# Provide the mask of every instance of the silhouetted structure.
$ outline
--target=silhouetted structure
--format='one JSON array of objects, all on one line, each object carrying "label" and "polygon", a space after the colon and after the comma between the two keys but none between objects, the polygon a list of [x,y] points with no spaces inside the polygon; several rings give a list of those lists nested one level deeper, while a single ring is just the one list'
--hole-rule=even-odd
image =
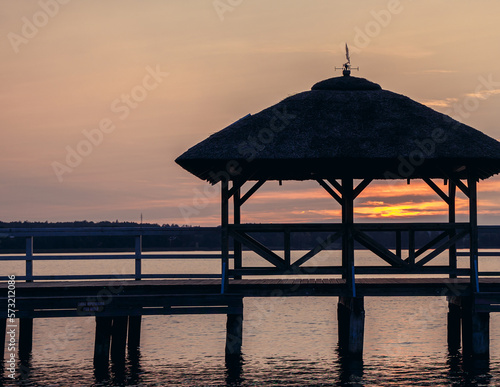
[{"label": "silhouetted structure", "polygon": [[[474,295],[479,292],[478,267],[477,182],[500,172],[500,143],[487,135],[399,94],[384,90],[379,85],[362,78],[350,77],[350,71],[344,71],[344,76],[328,79],[315,84],[311,90],[294,95],[254,115],[246,116],[194,146],[177,158],[176,162],[194,175],[213,184],[221,182],[222,270],[222,292],[231,291],[231,279],[240,279],[242,275],[287,274],[342,274],[347,290],[339,305],[339,323],[344,324],[341,331],[350,337],[342,341],[348,353],[360,355],[362,348],[364,310],[362,300],[357,301],[355,274],[447,274],[451,279],[464,274],[470,278],[471,300],[461,300],[464,331],[464,346],[477,354],[485,354],[488,350],[474,338],[483,335],[488,320],[474,309]],[[333,224],[241,224],[241,207],[265,182],[271,180],[316,180],[342,207],[342,222]],[[354,223],[354,200],[374,179],[422,179],[445,201],[449,209],[449,223],[377,224]],[[330,231],[331,235],[321,240],[315,248],[294,262],[291,261],[291,233],[305,231]],[[305,263],[337,240],[342,240],[342,266],[304,266]],[[371,267],[355,267],[354,244],[355,240],[391,265]],[[251,236],[258,232],[282,232],[284,240],[283,257]],[[456,223],[455,196],[457,187],[469,198],[469,223]],[[470,241],[470,266],[466,270],[457,268],[456,242],[468,236]],[[242,245],[252,250],[271,263],[274,267],[244,267],[242,257]],[[380,244],[369,232],[395,231],[396,253]],[[439,231],[438,236],[418,250],[415,246],[415,232]],[[449,250],[449,266],[426,265],[445,250]],[[234,240],[234,268],[230,270],[229,259],[230,239]],[[402,253],[401,233],[408,234],[407,256]],[[433,180],[443,178],[449,187],[445,193]],[[234,205],[233,222],[229,220],[229,202],[232,197]],[[253,181],[252,186],[242,195],[243,186]]]}]

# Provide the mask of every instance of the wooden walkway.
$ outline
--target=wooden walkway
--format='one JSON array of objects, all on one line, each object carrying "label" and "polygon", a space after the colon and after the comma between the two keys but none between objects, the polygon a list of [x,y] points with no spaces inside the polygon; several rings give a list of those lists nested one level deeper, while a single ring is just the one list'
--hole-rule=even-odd
[{"label": "wooden walkway", "polygon": [[[212,313],[230,313],[233,304],[237,306],[240,299],[246,297],[331,296],[335,297],[350,296],[345,280],[332,278],[312,279],[297,278],[295,279],[253,279],[231,280],[225,293],[221,294],[220,280],[213,279],[165,280],[150,280],[132,281],[128,280],[98,281],[37,282],[33,283],[20,282],[16,284],[16,307],[18,317],[43,317],[129,315]],[[472,294],[468,279],[430,278],[359,278],[356,282],[356,289],[358,297],[369,296],[468,296]],[[489,299],[489,303],[500,303],[500,278],[482,278],[480,282],[481,293],[497,295],[498,300]],[[5,289],[8,285],[0,283],[0,289]],[[4,290],[0,299],[6,299]],[[3,310],[1,317],[6,317]]]}]

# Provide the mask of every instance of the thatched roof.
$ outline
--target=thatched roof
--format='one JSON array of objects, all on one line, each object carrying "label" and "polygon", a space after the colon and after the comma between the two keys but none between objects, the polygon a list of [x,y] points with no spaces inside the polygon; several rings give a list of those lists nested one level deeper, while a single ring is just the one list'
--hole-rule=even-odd
[{"label": "thatched roof", "polygon": [[416,178],[421,177],[444,178],[452,174],[464,178],[469,170],[474,170],[477,178],[486,178],[500,172],[500,143],[477,130],[399,94],[384,90],[378,85],[361,78],[345,76],[325,80],[314,85],[311,90],[294,95],[256,114],[244,117],[189,149],[175,160],[179,165],[200,178],[215,183],[229,171],[232,180],[242,176],[247,179],[302,180],[322,178]]}]

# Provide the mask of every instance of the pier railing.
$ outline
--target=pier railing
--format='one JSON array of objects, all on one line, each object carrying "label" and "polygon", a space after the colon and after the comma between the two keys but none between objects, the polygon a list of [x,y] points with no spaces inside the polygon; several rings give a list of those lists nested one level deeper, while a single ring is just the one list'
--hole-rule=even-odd
[{"label": "pier railing", "polygon": [[[158,227],[90,227],[68,228],[45,228],[20,228],[0,229],[0,237],[25,238],[25,254],[0,254],[0,261],[5,262],[20,261],[25,263],[25,273],[16,279],[29,282],[51,280],[164,279],[182,279],[221,278],[222,273],[143,273],[143,260],[171,260],[222,259],[220,252],[205,252],[201,253],[168,251],[164,252],[143,252],[143,236],[172,236],[172,230]],[[234,241],[234,254],[230,254],[231,264],[225,275],[231,278],[239,278],[243,276],[290,275],[343,275],[346,269],[341,265],[311,265],[311,259],[324,250],[338,249],[345,228],[340,224],[241,224],[229,226],[229,235]],[[470,275],[470,268],[458,267],[456,258],[469,256],[469,252],[457,251],[457,244],[468,238],[470,229],[469,223],[417,223],[411,224],[403,223],[356,223],[353,229],[354,240],[358,243],[357,248],[367,249],[386,263],[374,266],[355,266],[355,275],[408,274],[444,274],[453,277]],[[33,246],[36,238],[57,237],[77,237],[75,236],[129,237],[135,239],[135,247],[127,252],[112,253],[97,249],[91,253],[35,253]],[[79,260],[117,260],[134,262],[134,269],[132,273],[108,274],[35,274],[33,263],[37,261],[77,261]],[[316,238],[317,245],[297,259],[292,260],[293,238],[294,233],[308,233],[322,235]],[[267,247],[253,236],[257,233],[283,233],[283,255],[275,249]],[[243,250],[251,250],[265,261],[267,266],[246,266],[243,257]],[[379,232],[393,233],[394,237],[391,246],[384,246],[375,235]],[[448,265],[427,264],[446,251],[449,253]],[[500,257],[500,251],[485,251],[481,249],[478,257]],[[500,271],[478,271],[478,276],[500,276]],[[9,273],[0,271],[0,280],[6,280]],[[417,236],[426,233],[432,236],[422,239]],[[480,230],[490,226],[479,226]]]},{"label": "pier railing", "polygon": [[[357,245],[356,249],[366,249],[382,260],[380,265],[372,266],[356,266],[354,272],[361,275],[410,274],[445,274],[453,278],[459,276],[471,276],[471,269],[480,276],[500,276],[500,271],[477,272],[477,268],[459,268],[456,257],[469,256],[470,252],[457,252],[459,243],[467,247],[471,229],[469,223],[354,223],[350,232]],[[235,243],[234,256],[235,268],[227,271],[228,278],[255,275],[304,275],[346,274],[345,262],[338,266],[313,264],[313,258],[323,251],[331,249],[336,244],[336,249],[341,248],[341,242],[347,226],[340,224],[228,224],[228,233]],[[293,262],[292,258],[292,236],[296,233],[308,233],[320,235],[316,239],[317,245]],[[257,236],[267,233],[281,233],[283,238],[283,256],[278,255],[276,251],[264,245]],[[242,254],[243,249],[251,250],[265,260],[265,266],[246,266]],[[393,234],[392,246],[383,245],[376,236],[380,232]],[[446,265],[435,263],[438,256],[448,251],[448,261]],[[500,257],[500,251],[479,251],[479,256]]]},{"label": "pier railing", "polygon": [[[199,274],[187,273],[155,273],[147,274],[143,273],[143,260],[165,260],[180,259],[185,260],[208,259],[221,259],[221,254],[217,252],[192,253],[188,252],[171,252],[153,253],[143,252],[143,236],[166,236],[177,235],[184,231],[180,229],[172,230],[156,227],[87,227],[63,228],[42,228],[20,228],[0,229],[0,235],[5,238],[24,238],[26,242],[25,254],[0,254],[0,261],[25,261],[25,276],[16,276],[16,280],[23,280],[30,282],[48,280],[96,280],[119,279],[165,279],[169,278],[184,279],[221,278],[221,273],[203,273]],[[135,239],[135,248],[129,252],[111,253],[103,249],[95,248],[92,253],[34,253],[34,240],[38,238],[57,237],[79,237],[129,237]],[[80,261],[83,260],[109,260],[134,261],[134,272],[127,274],[120,273],[100,274],[83,274],[64,275],[58,274],[42,275],[34,273],[33,262],[40,261]],[[0,280],[7,280],[8,273],[3,272],[0,276]]]}]

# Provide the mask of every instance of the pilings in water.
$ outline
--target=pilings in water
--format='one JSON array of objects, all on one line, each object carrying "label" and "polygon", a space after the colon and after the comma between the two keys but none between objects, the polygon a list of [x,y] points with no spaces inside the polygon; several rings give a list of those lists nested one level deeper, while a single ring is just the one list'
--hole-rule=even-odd
[{"label": "pilings in water", "polygon": [[33,333],[33,318],[19,318],[19,357],[22,361],[28,359],[32,351]]},{"label": "pilings in water", "polygon": [[109,356],[111,335],[111,331],[113,318],[106,316],[96,316],[95,320],[96,322],[95,336],[94,357],[94,368],[97,370],[107,369],[109,365]]},{"label": "pilings in water", "polygon": [[111,359],[113,363],[121,363],[125,361],[126,347],[127,336],[128,320],[128,316],[119,316],[117,317],[113,317],[113,320],[111,330]]},{"label": "pilings in water", "polygon": [[[489,312],[477,308],[473,296],[450,296],[448,300],[447,331],[449,352],[457,352],[462,342],[462,350],[464,358],[471,358],[480,360],[489,358]],[[338,318],[338,341],[341,354],[354,358],[362,358],[365,316],[363,297],[340,296],[337,310]]]},{"label": "pilings in water", "polygon": [[364,303],[364,298],[362,297],[340,296],[339,299],[337,312],[338,322],[338,328],[339,350],[344,355],[355,358],[362,358],[363,353],[364,331],[365,316]]},{"label": "pilings in water", "polygon": [[243,317],[243,299],[241,298],[231,304],[231,312],[227,314],[226,331],[226,339],[225,352],[226,356],[241,356],[242,339]]},{"label": "pilings in water", "polygon": [[456,351],[462,343],[462,351],[464,358],[489,359],[489,312],[485,311],[478,311],[472,295],[466,297],[448,297],[449,310],[448,315],[448,344],[451,351]]},{"label": "pilings in water", "polygon": [[97,371],[108,370],[110,356],[113,363],[118,364],[124,363],[125,359],[127,344],[127,336],[128,338],[128,349],[129,353],[136,352],[140,343],[141,316],[116,316],[112,317],[104,316],[96,316],[95,344],[94,349],[94,367]]},{"label": "pilings in water", "polygon": [[461,302],[461,297],[449,296],[448,299],[447,327],[447,340],[448,346],[450,353],[455,353],[460,348],[461,340],[461,321],[462,317]]},{"label": "pilings in water", "polygon": [[136,352],[140,346],[140,335],[141,331],[142,315],[136,316],[128,316],[128,334],[127,345],[129,353]]},{"label": "pilings in water", "polygon": [[489,325],[490,319],[489,312],[477,311],[474,302],[473,297],[462,297],[462,348],[464,357],[472,357],[476,359],[489,359]]}]

